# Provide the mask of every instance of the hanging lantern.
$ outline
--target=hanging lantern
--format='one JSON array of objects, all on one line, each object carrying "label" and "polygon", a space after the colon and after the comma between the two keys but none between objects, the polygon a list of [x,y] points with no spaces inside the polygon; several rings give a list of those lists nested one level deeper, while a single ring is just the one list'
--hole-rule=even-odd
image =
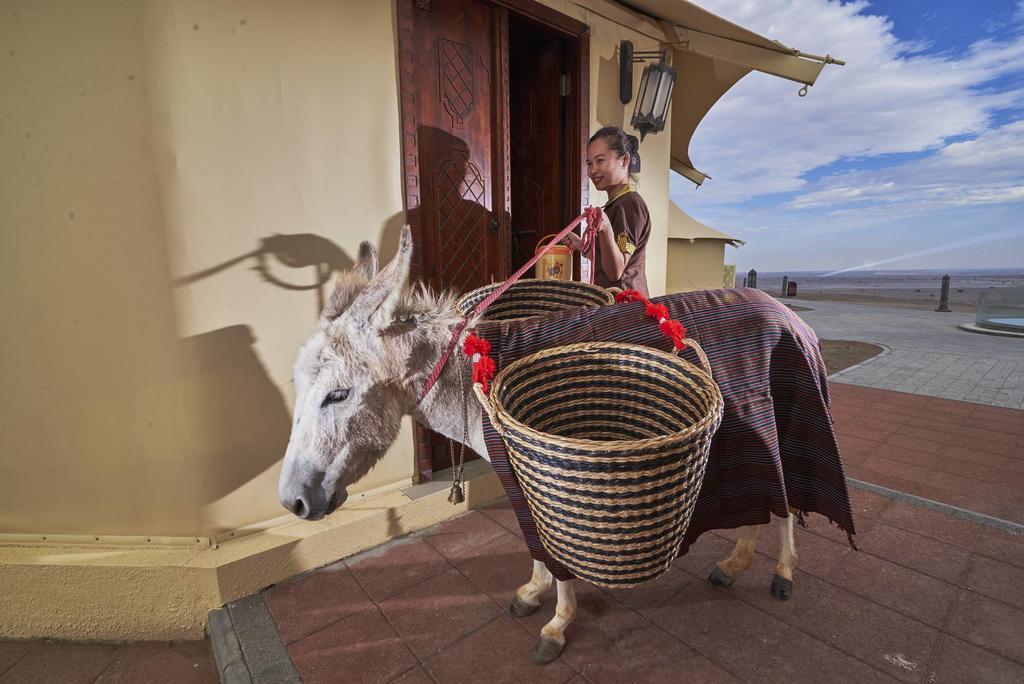
[{"label": "hanging lantern", "polygon": [[671,101],[671,96],[677,76],[676,69],[661,61],[646,65],[644,69],[631,121],[632,127],[639,131],[641,142],[648,133],[656,133],[664,130]]}]

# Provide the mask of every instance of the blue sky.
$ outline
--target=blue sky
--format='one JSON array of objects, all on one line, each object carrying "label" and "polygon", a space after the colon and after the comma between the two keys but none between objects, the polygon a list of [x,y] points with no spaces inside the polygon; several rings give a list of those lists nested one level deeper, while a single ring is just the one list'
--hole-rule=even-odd
[{"label": "blue sky", "polygon": [[713,177],[699,189],[673,173],[670,190],[674,202],[697,219],[748,242],[743,248],[727,251],[727,259],[741,270],[835,270],[860,266],[872,268],[1024,268],[1024,0],[899,0],[844,2],[831,0],[700,0],[699,4],[728,19],[803,51],[845,58],[847,66],[827,66],[806,98],[797,97],[798,84],[752,71],[715,105],[696,131],[689,150],[695,166]]}]

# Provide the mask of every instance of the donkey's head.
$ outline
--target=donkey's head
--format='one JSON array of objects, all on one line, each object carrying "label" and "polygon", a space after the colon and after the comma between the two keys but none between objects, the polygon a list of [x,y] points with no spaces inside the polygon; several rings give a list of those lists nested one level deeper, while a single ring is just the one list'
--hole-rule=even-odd
[{"label": "donkey's head", "polygon": [[402,384],[407,359],[401,357],[395,339],[402,335],[402,324],[394,318],[408,274],[412,249],[411,235],[407,226],[402,232],[399,249],[393,260],[378,273],[378,257],[373,247],[364,241],[353,270],[339,277],[336,288],[313,333],[301,349],[294,368],[296,400],[292,430],[279,483],[279,497],[284,506],[300,518],[316,520],[338,508],[347,496],[346,488],[367,473],[397,437],[406,402]]}]

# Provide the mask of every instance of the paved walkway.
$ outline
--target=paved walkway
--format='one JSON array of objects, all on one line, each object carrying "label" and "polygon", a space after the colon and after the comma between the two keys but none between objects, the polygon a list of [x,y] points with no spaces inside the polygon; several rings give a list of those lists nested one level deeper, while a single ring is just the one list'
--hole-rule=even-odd
[{"label": "paved walkway", "polygon": [[[515,620],[505,610],[516,587],[527,579],[531,562],[507,500],[285,582],[245,601],[248,631],[258,633],[263,654],[260,667],[310,682],[458,682],[482,679],[495,682],[748,681],[825,682],[1024,682],[1024,536],[1015,536],[983,516],[966,520],[907,501],[903,495],[880,496],[856,486],[851,489],[860,552],[850,550],[843,533],[818,516],[808,516],[809,529],[797,529],[798,566],[793,600],[779,603],[768,591],[778,539],[777,521],[764,533],[753,567],[730,589],[709,586],[705,579],[716,561],[728,556],[736,531],[709,532],[663,577],[638,589],[608,592],[582,583],[578,586],[580,613],[563,656],[544,668],[530,663],[532,645],[553,608],[551,598],[535,616]],[[833,388],[837,434],[852,477],[935,501],[1024,522],[1024,412],[837,383]]]},{"label": "paved walkway", "polygon": [[838,382],[1018,409],[1024,408],[1024,339],[971,333],[958,328],[958,323],[974,321],[973,314],[943,313],[921,310],[838,302],[802,300],[795,298],[782,301],[812,310],[797,312],[824,339],[851,340],[881,344],[887,349],[886,353],[832,377]]}]

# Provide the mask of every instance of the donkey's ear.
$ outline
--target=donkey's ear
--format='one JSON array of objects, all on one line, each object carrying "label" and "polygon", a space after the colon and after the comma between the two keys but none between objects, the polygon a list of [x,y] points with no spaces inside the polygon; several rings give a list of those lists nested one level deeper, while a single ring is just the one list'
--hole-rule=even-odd
[{"label": "donkey's ear", "polygon": [[334,291],[325,306],[321,316],[321,323],[326,325],[334,321],[351,305],[358,295],[378,273],[378,256],[376,250],[371,243],[365,241],[360,244],[356,261],[351,271],[339,274],[336,280]]},{"label": "donkey's ear", "polygon": [[408,276],[413,248],[410,227],[407,225],[402,228],[398,252],[390,263],[382,269],[370,283],[356,298],[346,312],[346,318],[358,327],[372,326],[379,329],[385,327],[391,323],[394,311]]},{"label": "donkey's ear", "polygon": [[353,302],[361,291],[367,286],[367,280],[358,269],[353,271],[339,274],[336,279],[334,290],[325,305],[320,318],[321,325],[328,325],[339,318]]},{"label": "donkey's ear", "polygon": [[357,259],[354,265],[353,270],[360,273],[365,277],[367,281],[372,281],[377,274],[379,267],[379,263],[377,251],[371,243],[367,241],[363,241],[359,247]]}]

